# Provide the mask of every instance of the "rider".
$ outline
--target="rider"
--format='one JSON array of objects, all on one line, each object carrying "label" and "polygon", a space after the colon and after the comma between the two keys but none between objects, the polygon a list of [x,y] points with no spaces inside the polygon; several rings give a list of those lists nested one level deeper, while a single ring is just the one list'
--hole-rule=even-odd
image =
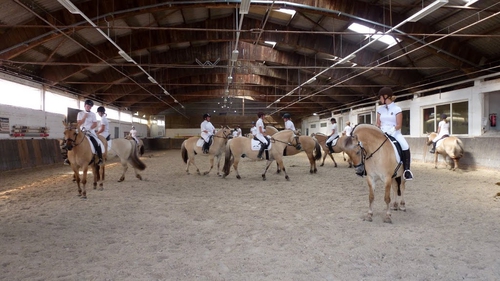
[{"label": "rider", "polygon": [[441,120],[438,125],[437,135],[434,139],[433,142],[432,146],[433,144],[432,150],[431,148],[430,153],[435,153],[436,145],[439,140],[449,136],[450,133],[449,130],[450,125],[448,120],[447,119],[447,115],[443,113],[442,115],[441,113]]},{"label": "rider", "polygon": [[401,131],[403,116],[401,108],[394,103],[395,97],[391,88],[387,87],[382,87],[379,91],[380,106],[377,111],[377,118],[376,125],[383,131],[397,140],[403,151],[403,166],[404,170],[403,177],[407,180],[413,180],[413,175],[410,169],[411,157],[408,143],[407,142],[401,133]]},{"label": "rider", "polygon": [[347,120],[346,125],[344,129],[343,134],[347,136],[350,136],[352,131],[352,127],[350,125],[350,121],[348,121]]},{"label": "rider", "polygon": [[203,145],[202,149],[204,154],[208,154],[209,152],[210,141],[212,137],[215,133],[215,128],[210,121],[211,119],[211,115],[207,113],[206,112],[203,116],[204,121],[201,124],[201,137],[204,139],[205,143]]},{"label": "rider", "polygon": [[99,159],[96,165],[101,165],[103,164],[101,147],[99,146],[97,141],[98,137],[94,130],[97,126],[97,121],[95,113],[90,111],[94,104],[92,100],[86,100],[84,104],[84,111],[79,112],[77,116],[77,125],[81,131],[86,133],[92,143],[93,144]]},{"label": "rider", "polygon": [[333,149],[332,145],[333,141],[339,137],[338,130],[338,126],[335,118],[332,118],[330,119],[332,126],[331,128],[332,132],[328,137],[326,143],[327,147],[329,148],[329,152],[332,153],[334,152]]},{"label": "rider", "polygon": [[234,126],[236,127],[233,131],[233,135],[232,133],[233,138],[239,137],[242,136],[242,131],[239,125]]},{"label": "rider", "polygon": [[253,121],[251,122],[252,126],[250,130],[250,132],[254,138],[256,136],[258,131],[256,125],[255,126],[255,121]]},{"label": "rider", "polygon": [[109,125],[108,119],[107,118],[107,114],[105,113],[105,109],[103,106],[99,106],[101,107],[98,107],[97,112],[98,114],[101,118],[100,124],[96,133],[102,136],[108,141],[110,140]]},{"label": "rider", "polygon": [[258,118],[259,118],[256,123],[257,133],[255,136],[261,143],[261,145],[257,158],[262,158],[262,155],[264,151],[268,146],[269,145],[269,141],[267,137],[272,137],[269,135],[265,134],[265,129],[263,119],[265,115],[262,111],[258,113]]},{"label": "rider", "polygon": [[284,113],[283,115],[284,123],[285,121],[284,126],[286,130],[290,130],[296,133],[296,130],[294,124],[291,120],[291,115],[288,113]]},{"label": "rider", "polygon": [[139,144],[139,140],[137,138],[137,132],[134,125],[133,127],[132,125],[132,127],[129,133],[131,137],[135,140],[136,144]]}]

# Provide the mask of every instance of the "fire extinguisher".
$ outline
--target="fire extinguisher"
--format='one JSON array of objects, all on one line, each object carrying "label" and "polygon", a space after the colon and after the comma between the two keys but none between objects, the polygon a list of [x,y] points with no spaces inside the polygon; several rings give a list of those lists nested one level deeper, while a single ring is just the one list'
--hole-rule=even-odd
[{"label": "fire extinguisher", "polygon": [[491,115],[490,113],[490,126],[492,127],[496,127],[497,115],[496,113],[492,113]]}]

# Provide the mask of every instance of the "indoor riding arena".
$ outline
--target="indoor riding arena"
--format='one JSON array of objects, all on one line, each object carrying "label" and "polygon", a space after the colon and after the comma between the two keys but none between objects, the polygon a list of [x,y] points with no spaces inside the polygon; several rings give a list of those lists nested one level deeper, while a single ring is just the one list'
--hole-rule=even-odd
[{"label": "indoor riding arena", "polygon": [[[310,0],[268,1],[240,0],[190,1],[8,0],[0,5],[0,90],[0,281],[23,280],[234,280],[299,281],[322,280],[500,280],[500,127],[497,123],[500,106],[500,2],[496,0]],[[382,129],[380,109],[391,109],[392,132]],[[328,154],[316,136],[333,137],[336,154]],[[271,144],[262,155],[272,160],[256,159],[261,143],[256,139],[268,135]],[[447,132],[431,154],[432,137],[446,126]],[[204,154],[204,136],[213,143]],[[395,144],[389,136],[396,134],[404,139]],[[393,96],[379,94],[380,90],[389,88]],[[93,145],[94,132],[103,138]],[[397,150],[406,141],[411,149]],[[232,161],[241,157],[236,171]],[[101,148],[103,164],[97,167]],[[405,177],[410,169],[414,179]]]}]

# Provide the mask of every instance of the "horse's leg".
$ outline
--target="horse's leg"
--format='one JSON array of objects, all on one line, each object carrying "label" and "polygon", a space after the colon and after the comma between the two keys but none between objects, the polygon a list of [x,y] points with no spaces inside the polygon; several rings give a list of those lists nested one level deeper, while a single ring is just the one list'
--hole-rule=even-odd
[{"label": "horse's leg", "polygon": [[456,170],[458,166],[458,162],[457,158],[452,158],[454,163],[454,166],[452,170],[455,171]]},{"label": "horse's leg", "polygon": [[205,175],[209,174],[212,169],[213,169],[214,163],[214,155],[212,154],[209,155],[210,163],[210,169],[202,174]]},{"label": "horse's leg", "polygon": [[267,162],[266,161],[266,166],[263,173],[262,172],[262,177],[265,182],[266,178],[266,173],[271,164],[272,164],[273,160],[266,160]]},{"label": "horse's leg", "polygon": [[[121,182],[125,180],[125,174],[128,169],[128,165],[126,160],[121,160],[122,170],[122,174],[119,180],[117,181],[120,182]],[[137,171],[138,170],[134,169],[136,172],[136,177],[137,175]]]},{"label": "horse's leg", "polygon": [[337,164],[334,158],[333,153],[329,153],[329,154],[331,158],[334,163],[334,167],[337,167]]},{"label": "horse's leg", "polygon": [[201,174],[199,168],[196,166],[194,156],[194,152],[189,152],[188,155],[188,159],[187,163],[186,172],[187,174],[191,174],[189,172],[189,166],[192,164],[196,169],[197,174],[199,175]]},{"label": "horse's leg", "polygon": [[439,154],[436,152],[435,151],[435,156],[434,163],[436,170],[438,167],[437,166],[438,158]]},{"label": "horse's leg", "polygon": [[281,170],[278,163],[276,163],[277,167],[277,172],[275,173],[280,174],[281,172]]},{"label": "horse's leg", "polygon": [[369,189],[369,208],[368,213],[365,219],[363,219],[370,222],[372,221],[373,213],[372,207],[374,199],[374,185],[373,181],[369,175],[367,178],[367,182]]},{"label": "horse's leg", "polygon": [[240,177],[238,170],[238,166],[240,158],[239,154],[238,156],[234,155],[233,158],[234,156],[233,163],[233,167],[235,171],[236,175],[237,180],[238,179],[241,179],[241,175]]},{"label": "horse's leg", "polygon": [[385,189],[384,200],[386,203],[386,217],[384,218],[384,222],[387,223],[392,223],[391,216],[391,210],[390,206],[391,200],[391,193],[392,179],[389,175],[388,179],[386,179],[385,184]]},{"label": "horse's leg", "polygon": [[322,162],[320,166],[322,166],[320,167],[324,166],[324,163],[326,158],[328,154],[325,150],[323,151],[325,152],[322,158]]},{"label": "horse's leg", "polygon": [[81,183],[82,183],[81,196],[82,199],[87,199],[86,190],[87,177],[88,167],[86,164],[83,168],[82,180]]},{"label": "horse's leg", "polygon": [[82,192],[81,185],[80,186],[81,179],[80,177],[78,168],[74,167],[74,168],[72,167],[74,172],[73,175],[73,181],[77,183],[78,196],[82,196]]},{"label": "horse's leg", "polygon": [[316,167],[315,166],[315,162],[313,154],[312,156],[312,151],[311,153],[307,153],[307,156],[309,160],[310,164],[310,174],[316,173],[317,171]]},{"label": "horse's leg", "polygon": [[102,165],[96,167],[97,172],[99,173],[97,178],[99,181],[99,189],[97,190],[103,191],[104,189],[103,185],[104,181],[104,174],[105,162],[103,161]]}]

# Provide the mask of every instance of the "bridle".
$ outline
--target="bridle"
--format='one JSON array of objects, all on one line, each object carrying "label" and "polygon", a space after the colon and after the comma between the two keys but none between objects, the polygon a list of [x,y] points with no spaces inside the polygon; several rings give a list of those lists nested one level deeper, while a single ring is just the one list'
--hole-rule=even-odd
[{"label": "bridle", "polygon": [[368,153],[367,152],[365,148],[363,147],[361,142],[359,140],[357,144],[357,145],[359,148],[359,149],[356,153],[356,154],[361,153],[361,161],[358,165],[354,165],[354,168],[356,168],[364,166],[366,160],[370,159],[375,153],[379,151],[388,139],[388,137],[386,136],[384,141],[380,144],[380,146],[367,156]]},{"label": "bridle", "polygon": [[71,127],[67,127],[66,130],[71,130],[75,131],[73,133],[74,138],[65,138],[64,141],[66,143],[66,147],[70,150],[74,147],[78,146],[79,145],[83,142],[85,138],[81,138],[83,139],[78,143],[76,143],[77,139],[79,133],[77,133],[76,129],[72,129]]}]

